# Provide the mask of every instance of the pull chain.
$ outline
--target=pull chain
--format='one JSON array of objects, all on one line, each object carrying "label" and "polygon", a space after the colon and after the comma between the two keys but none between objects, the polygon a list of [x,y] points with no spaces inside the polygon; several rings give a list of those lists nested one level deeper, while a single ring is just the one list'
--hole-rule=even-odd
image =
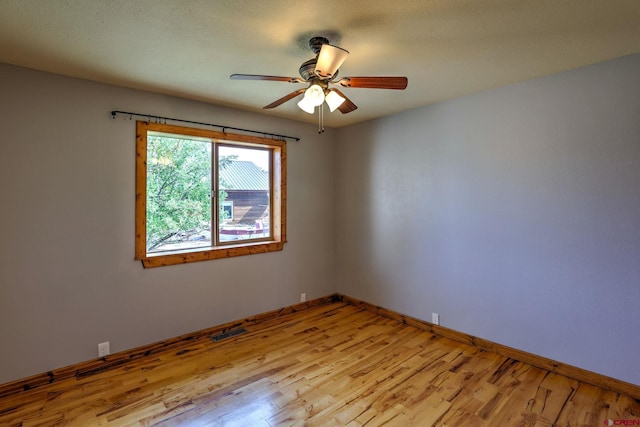
[{"label": "pull chain", "polygon": [[318,133],[321,134],[325,131],[323,124],[323,109],[324,103],[319,106],[319,112],[318,116],[319,118],[319,122]]}]

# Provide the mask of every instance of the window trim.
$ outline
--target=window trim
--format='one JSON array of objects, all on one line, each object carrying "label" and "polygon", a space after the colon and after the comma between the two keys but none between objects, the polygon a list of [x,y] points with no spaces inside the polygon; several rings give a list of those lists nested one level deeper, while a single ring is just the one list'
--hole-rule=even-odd
[{"label": "window trim", "polygon": [[[164,124],[136,121],[136,171],[135,236],[135,259],[140,260],[145,268],[165,266],[276,251],[282,251],[286,238],[286,144],[284,140],[271,139],[248,135],[236,134],[204,129]],[[272,232],[272,240],[232,244],[222,246],[150,254],[146,250],[146,201],[147,179],[147,135],[148,131],[208,138],[221,143],[229,142],[236,145],[257,146],[265,146],[272,150],[272,159],[271,201],[273,205]]]}]

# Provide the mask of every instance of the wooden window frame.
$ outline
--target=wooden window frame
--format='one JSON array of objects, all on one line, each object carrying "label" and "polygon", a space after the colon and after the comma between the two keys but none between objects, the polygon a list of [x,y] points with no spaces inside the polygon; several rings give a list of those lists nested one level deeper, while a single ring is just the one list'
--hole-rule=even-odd
[{"label": "wooden window frame", "polygon": [[[286,239],[286,141],[280,140],[182,126],[136,121],[136,193],[135,216],[135,259],[140,260],[145,268],[157,267],[270,252],[282,250]],[[147,132],[160,132],[170,134],[208,138],[217,143],[230,143],[237,146],[258,147],[270,147],[272,155],[271,201],[273,214],[271,231],[272,235],[271,241],[243,242],[210,247],[149,254],[146,249],[147,153]]]}]

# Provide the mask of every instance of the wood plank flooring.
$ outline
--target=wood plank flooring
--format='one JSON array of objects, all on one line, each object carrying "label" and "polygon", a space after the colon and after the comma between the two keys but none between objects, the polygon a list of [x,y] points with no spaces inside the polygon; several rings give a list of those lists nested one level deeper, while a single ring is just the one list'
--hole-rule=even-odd
[{"label": "wood plank flooring", "polygon": [[216,342],[204,337],[149,357],[137,359],[109,370],[78,378],[74,377],[3,397],[0,401],[0,426],[222,426],[474,426],[599,426],[630,420],[640,425],[640,401],[531,366],[508,358],[448,339],[346,303],[336,302],[269,320],[246,328],[249,332]]}]

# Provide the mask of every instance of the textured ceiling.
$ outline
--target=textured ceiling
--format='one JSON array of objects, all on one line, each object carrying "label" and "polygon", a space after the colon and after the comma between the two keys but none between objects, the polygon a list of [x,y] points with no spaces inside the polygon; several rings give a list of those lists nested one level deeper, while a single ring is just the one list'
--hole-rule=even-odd
[{"label": "textured ceiling", "polygon": [[350,114],[325,113],[325,126],[341,126],[496,87],[640,52],[640,0],[387,0],[263,1],[217,0],[0,0],[0,62],[123,86],[142,89],[311,122],[318,120],[298,109],[294,100],[270,111],[260,108],[304,85],[277,82],[229,80],[231,73],[260,74],[297,77],[300,64],[313,56],[306,42],[313,35],[328,35],[332,43],[351,51],[340,71],[340,76],[408,76],[409,84],[405,91],[351,88],[342,90],[359,108]]}]

